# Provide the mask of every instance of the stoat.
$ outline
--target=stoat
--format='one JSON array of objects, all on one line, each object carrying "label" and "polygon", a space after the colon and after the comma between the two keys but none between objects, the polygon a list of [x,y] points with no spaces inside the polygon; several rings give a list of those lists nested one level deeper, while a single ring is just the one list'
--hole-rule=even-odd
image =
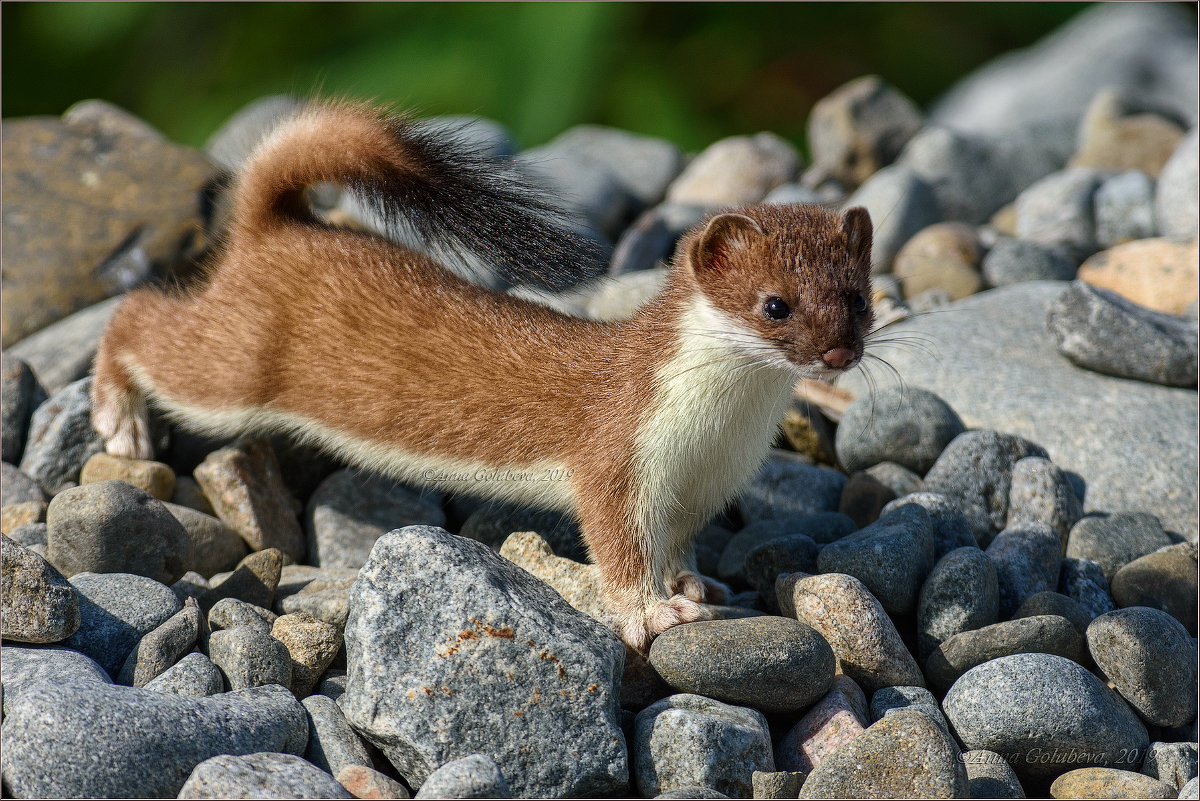
[{"label": "stoat", "polygon": [[865,209],[851,208],[838,215],[808,205],[755,206],[713,215],[681,239],[666,288],[626,322],[600,322],[577,318],[463,281],[426,255],[375,235],[323,225],[304,201],[306,188],[327,181],[347,186],[404,215],[424,233],[453,238],[491,258],[518,263],[523,256],[571,253],[539,202],[507,173],[414,131],[410,123],[360,105],[313,104],[267,137],[237,174],[228,242],[198,291],[171,295],[145,288],[128,294],[99,344],[93,388],[93,421],[112,455],[149,458],[147,400],[187,427],[215,435],[283,431],[314,441],[350,461],[409,482],[473,474],[493,478],[469,485],[472,492],[560,508],[576,514],[590,554],[603,576],[606,603],[625,642],[644,651],[654,636],[675,625],[709,617],[701,602],[723,601],[725,586],[698,575],[690,549],[695,533],[761,469],[798,378],[825,378],[859,363],[872,319],[869,284],[872,225]]}]

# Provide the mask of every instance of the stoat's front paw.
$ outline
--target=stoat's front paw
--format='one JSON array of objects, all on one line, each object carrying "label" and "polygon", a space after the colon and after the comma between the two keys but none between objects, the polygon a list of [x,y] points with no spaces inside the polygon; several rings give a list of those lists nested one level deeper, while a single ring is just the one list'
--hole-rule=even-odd
[{"label": "stoat's front paw", "polygon": [[712,619],[712,614],[697,602],[693,601],[681,594],[676,594],[667,599],[651,601],[634,610],[614,614],[622,641],[643,654],[648,651],[650,644],[655,637],[673,626],[693,622]]}]

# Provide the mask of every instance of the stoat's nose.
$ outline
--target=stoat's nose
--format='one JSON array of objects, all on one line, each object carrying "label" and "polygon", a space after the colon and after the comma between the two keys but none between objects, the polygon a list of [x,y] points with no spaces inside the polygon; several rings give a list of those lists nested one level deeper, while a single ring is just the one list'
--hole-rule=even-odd
[{"label": "stoat's nose", "polygon": [[835,369],[840,369],[845,367],[854,360],[854,352],[848,348],[841,347],[831,349],[822,355],[822,361],[829,367]]}]

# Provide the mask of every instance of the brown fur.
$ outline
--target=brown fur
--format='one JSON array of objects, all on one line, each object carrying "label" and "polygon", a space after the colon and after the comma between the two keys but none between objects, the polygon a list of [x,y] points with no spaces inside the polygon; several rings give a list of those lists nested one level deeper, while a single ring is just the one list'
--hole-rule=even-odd
[{"label": "brown fur", "polygon": [[[98,349],[94,395],[96,425],[115,451],[146,457],[135,429],[144,425],[144,396],[166,404],[184,424],[206,423],[178,410],[178,405],[211,411],[253,409],[281,412],[389,449],[517,468],[548,460],[571,469],[577,516],[626,641],[640,647],[670,625],[705,616],[695,602],[720,592],[686,568],[648,579],[663,543],[660,533],[641,530],[633,515],[640,487],[633,463],[638,436],[651,413],[662,370],[678,353],[678,318],[698,294],[754,332],[795,365],[817,365],[834,348],[848,348],[858,360],[871,316],[853,310],[854,299],[868,293],[870,222],[860,210],[838,217],[814,208],[761,206],[739,210],[740,218],[723,215],[683,239],[667,289],[625,323],[603,323],[579,319],[467,283],[419,253],[369,234],[319,225],[302,203],[302,188],[321,179],[410,191],[424,180],[438,180],[420,164],[413,168],[403,140],[373,112],[343,104],[320,110],[266,142],[239,177],[229,244],[199,291],[171,296],[149,290],[131,292],[116,314]],[[780,297],[796,311],[787,321],[770,321],[760,311],[764,294]]]}]

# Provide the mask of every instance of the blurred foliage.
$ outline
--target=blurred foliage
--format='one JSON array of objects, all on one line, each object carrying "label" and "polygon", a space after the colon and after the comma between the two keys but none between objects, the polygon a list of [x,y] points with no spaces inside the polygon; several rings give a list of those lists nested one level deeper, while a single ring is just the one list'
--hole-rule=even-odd
[{"label": "blurred foliage", "polygon": [[479,113],[507,124],[523,146],[537,145],[578,122],[607,124],[668,138],[696,150],[722,136],[770,129],[799,143],[811,103],[848,80],[867,73],[879,74],[924,107],[970,70],[1006,50],[1027,46],[1081,10],[1078,3],[149,3],[4,3],[2,7],[2,116],[59,114],[77,100],[100,97],[130,110],[178,141],[198,146],[236,109],[263,94],[316,92],[373,97],[434,113]]}]

